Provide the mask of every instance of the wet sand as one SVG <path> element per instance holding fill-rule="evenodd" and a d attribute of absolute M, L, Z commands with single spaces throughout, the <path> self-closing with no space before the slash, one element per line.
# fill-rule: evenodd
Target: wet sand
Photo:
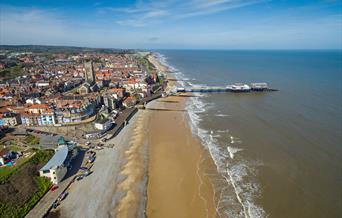
<path fill-rule="evenodd" d="M 194 138 L 184 116 L 184 112 L 174 111 L 149 111 L 149 168 L 148 172 L 149 177 L 147 191 L 147 217 L 161 217 L 165 218 L 172 217 L 216 217 L 215 202 L 215 198 L 213 189 L 206 174 L 213 166 L 207 151 L 203 149 L 198 139 Z M 154 102 L 148 107 L 155 107 L 160 108 L 164 107 L 178 109 L 183 108 L 183 98 L 178 105 L 162 102 Z M 179 97 L 169 97 L 171 100 L 180 99 Z"/>

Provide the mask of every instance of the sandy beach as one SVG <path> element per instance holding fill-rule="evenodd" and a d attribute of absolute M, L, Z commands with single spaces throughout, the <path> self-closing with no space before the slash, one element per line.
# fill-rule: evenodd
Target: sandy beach
<path fill-rule="evenodd" d="M 140 135 L 143 124 L 143 111 L 139 111 L 130 121 L 128 125 L 122 130 L 118 136 L 108 142 L 116 145 L 112 148 L 106 148 L 97 152 L 97 157 L 94 165 L 92 169 L 93 173 L 89 176 L 73 184 L 70 188 L 68 197 L 64 200 L 59 209 L 59 213 L 60 217 L 136 217 L 144 217 L 146 189 L 146 146 L 139 146 L 147 144 L 140 143 L 141 135 Z"/>
<path fill-rule="evenodd" d="M 184 117 L 183 107 L 184 98 L 180 97 L 169 97 L 164 101 L 158 100 L 149 105 L 150 108 L 161 108 L 173 109 L 176 111 L 149 111 L 148 117 L 149 121 L 149 174 L 148 188 L 147 217 L 161 217 L 165 218 L 172 217 L 216 217 L 214 192 L 207 176 L 205 176 L 209 169 L 214 167 L 210 161 L 206 150 L 203 149 L 198 139 L 193 136 Z"/>
<path fill-rule="evenodd" d="M 64 200 L 59 209 L 59 216 L 64 217 L 121 217 L 125 218 L 148 217 L 165 218 L 172 217 L 191 217 L 202 218 L 217 217 L 214 191 L 207 175 L 216 168 L 207 151 L 202 146 L 198 138 L 193 135 L 187 121 L 185 107 L 186 97 L 173 96 L 158 99 L 148 104 L 146 110 L 141 110 L 132 118 L 127 126 L 113 139 L 106 143 L 115 144 L 114 148 L 107 148 L 97 152 L 97 157 L 91 175 L 71 186 L 69 196 Z M 160 64 L 154 57 L 150 55 L 149 60 L 162 72 L 167 72 L 167 68 Z M 173 87 L 174 81 L 169 83 L 168 89 Z"/>
<path fill-rule="evenodd" d="M 148 109 L 167 109 L 171 111 L 155 110 L 148 110 L 148 127 L 149 159 L 147 197 L 147 217 L 161 217 L 165 218 L 172 217 L 217 217 L 215 206 L 215 198 L 214 191 L 207 174 L 215 168 L 214 164 L 211 159 L 208 152 L 202 146 L 198 138 L 193 135 L 186 119 L 186 112 L 184 111 L 186 98 L 182 97 L 172 96 L 154 101 L 148 105 Z M 151 56 L 149 59 L 161 72 L 167 73 L 167 69 Z M 169 83 L 169 87 L 173 85 Z"/>

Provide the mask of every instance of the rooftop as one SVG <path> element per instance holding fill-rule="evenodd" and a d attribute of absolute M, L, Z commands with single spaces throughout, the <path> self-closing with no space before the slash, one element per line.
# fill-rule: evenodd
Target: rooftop
<path fill-rule="evenodd" d="M 108 119 L 99 119 L 101 120 L 97 120 L 96 123 L 101 124 L 103 124 L 109 121 Z"/>
<path fill-rule="evenodd" d="M 52 168 L 57 166 L 61 166 L 66 159 L 68 154 L 68 149 L 67 145 L 62 145 L 57 148 L 56 151 L 54 155 L 43 168 L 40 169 L 40 171 L 50 170 Z"/>

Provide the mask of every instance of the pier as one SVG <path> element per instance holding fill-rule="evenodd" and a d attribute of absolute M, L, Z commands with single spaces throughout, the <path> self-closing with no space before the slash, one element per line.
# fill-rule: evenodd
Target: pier
<path fill-rule="evenodd" d="M 248 92 L 265 92 L 278 91 L 277 89 L 273 89 L 268 87 L 267 83 L 252 83 L 249 85 L 240 83 L 236 83 L 236 84 L 224 86 L 201 86 L 181 87 L 177 88 L 177 92 L 184 92 L 182 93 L 191 92 L 231 92 L 235 93 Z"/>

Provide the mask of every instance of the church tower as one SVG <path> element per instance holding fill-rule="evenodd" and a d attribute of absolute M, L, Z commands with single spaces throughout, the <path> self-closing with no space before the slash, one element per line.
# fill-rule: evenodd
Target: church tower
<path fill-rule="evenodd" d="M 85 82 L 87 82 L 91 85 L 95 83 L 95 76 L 94 72 L 93 65 L 92 61 L 89 61 L 84 63 L 85 71 Z"/>

